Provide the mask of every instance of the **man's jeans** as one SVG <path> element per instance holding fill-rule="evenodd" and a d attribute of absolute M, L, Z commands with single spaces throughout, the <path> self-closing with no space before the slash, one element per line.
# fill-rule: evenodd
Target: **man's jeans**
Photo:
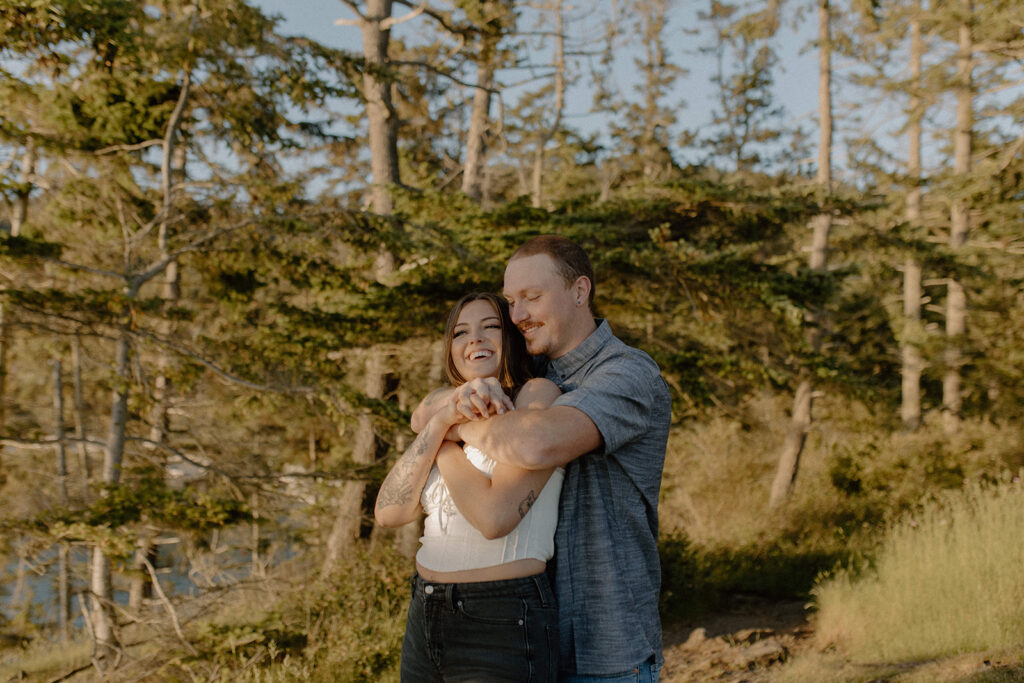
<path fill-rule="evenodd" d="M 559 677 L 559 683 L 657 683 L 659 678 L 660 666 L 654 664 L 653 658 L 638 665 L 634 669 L 617 674 L 603 676 L 569 675 L 564 674 Z"/>
<path fill-rule="evenodd" d="M 553 592 L 546 573 L 503 581 L 448 584 L 424 581 L 417 573 L 412 580 L 412 595 L 402 649 L 401 680 L 405 683 L 468 681 L 555 682 L 557 677 L 558 637 L 558 616 Z"/>

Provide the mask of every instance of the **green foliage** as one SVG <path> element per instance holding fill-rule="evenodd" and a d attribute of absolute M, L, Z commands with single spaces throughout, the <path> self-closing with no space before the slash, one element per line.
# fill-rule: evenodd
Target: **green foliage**
<path fill-rule="evenodd" d="M 14 236 L 0 232 L 0 256 L 18 259 L 59 258 L 63 249 L 61 244 L 44 240 L 37 237 L 21 236 L 23 235 Z"/>
<path fill-rule="evenodd" d="M 83 150 L 91 151 L 118 144 L 130 145 L 162 137 L 168 119 L 178 97 L 180 88 L 176 83 L 151 79 L 143 74 L 131 73 L 113 75 L 104 71 L 80 80 L 70 87 L 59 86 L 54 95 L 55 117 L 53 123 L 65 136 L 61 143 Z"/>
<path fill-rule="evenodd" d="M 159 473 L 152 469 L 142 469 L 125 473 L 124 482 L 116 485 L 105 485 L 100 496 L 86 509 L 45 514 L 32 523 L 35 528 L 47 530 L 52 537 L 64 540 L 83 541 L 104 547 L 110 555 L 127 559 L 134 552 L 135 542 L 133 535 L 123 533 L 125 527 L 142 524 L 188 533 L 201 534 L 252 519 L 252 515 L 245 504 L 235 498 L 187 489 L 181 490 L 170 488 Z"/>

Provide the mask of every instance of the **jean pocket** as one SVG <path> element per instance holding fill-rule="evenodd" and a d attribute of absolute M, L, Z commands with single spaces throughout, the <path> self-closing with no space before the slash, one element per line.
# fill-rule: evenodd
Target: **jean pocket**
<path fill-rule="evenodd" d="M 456 605 L 459 613 L 469 621 L 485 624 L 506 626 L 525 625 L 525 605 L 522 600 L 515 598 L 462 598 L 457 601 Z"/>

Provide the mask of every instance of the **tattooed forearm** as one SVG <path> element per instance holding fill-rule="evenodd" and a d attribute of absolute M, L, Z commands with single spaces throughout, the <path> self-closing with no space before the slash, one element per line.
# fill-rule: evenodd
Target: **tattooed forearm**
<path fill-rule="evenodd" d="M 421 461 L 426 451 L 428 442 L 431 438 L 431 430 L 429 425 L 414 441 L 388 474 L 379 491 L 376 506 L 380 508 L 398 505 L 404 505 L 412 501 L 420 492 L 415 485 L 419 474 L 423 474 L 426 469 Z"/>
<path fill-rule="evenodd" d="M 518 509 L 520 518 L 524 518 L 536 501 L 536 495 L 532 489 L 523 500 L 519 504 Z"/>

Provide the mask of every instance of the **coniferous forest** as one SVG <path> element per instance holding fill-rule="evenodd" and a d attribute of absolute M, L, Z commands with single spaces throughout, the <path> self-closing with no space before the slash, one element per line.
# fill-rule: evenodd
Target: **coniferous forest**
<path fill-rule="evenodd" d="M 468 290 L 500 290 L 505 261 L 519 244 L 538 233 L 559 233 L 582 243 L 595 263 L 597 308 L 619 336 L 656 359 L 672 392 L 673 420 L 660 499 L 663 622 L 669 659 L 662 680 L 715 679 L 730 670 L 724 659 L 687 672 L 669 647 L 714 614 L 777 603 L 808 605 L 802 645 L 742 669 L 765 680 L 945 680 L 1015 680 L 1024 673 L 1024 426 L 1024 7 L 1016 0 L 718 1 L 700 5 L 690 26 L 672 0 L 581 3 L 502 0 L 341 0 L 339 28 L 359 33 L 359 49 L 344 50 L 283 32 L 281 19 L 244 0 L 0 0 L 0 680 L 395 681 L 418 529 L 376 527 L 372 502 L 389 467 L 411 441 L 410 413 L 424 395 L 444 383 L 442 328 L 449 305 Z M 775 85 L 796 26 L 819 65 L 815 116 L 796 120 Z M 710 84 L 710 99 L 684 102 L 688 78 Z M 707 110 L 706 124 L 686 129 L 682 108 Z M 713 71 L 694 75 L 687 60 L 698 49 Z"/>

